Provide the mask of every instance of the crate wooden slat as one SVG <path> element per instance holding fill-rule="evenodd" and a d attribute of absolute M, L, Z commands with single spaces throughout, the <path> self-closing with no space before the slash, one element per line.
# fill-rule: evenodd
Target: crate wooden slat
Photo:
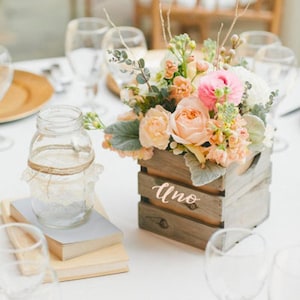
<path fill-rule="evenodd" d="M 211 234 L 219 228 L 234 227 L 244 227 L 251 228 L 261 223 L 269 216 L 270 198 L 269 186 L 271 181 L 271 149 L 268 149 L 252 157 L 243 165 L 233 164 L 228 168 L 225 175 L 204 186 L 197 187 L 192 184 L 189 170 L 186 166 L 182 156 L 173 154 L 167 151 L 156 151 L 153 157 L 149 160 L 139 162 L 141 169 L 138 175 L 138 191 L 141 196 L 141 200 L 139 204 L 139 226 L 144 229 L 199 248 L 204 248 Z M 185 199 L 198 199 L 193 203 L 186 203 Z M 161 226 L 168 223 L 167 227 Z M 159 222 L 156 220 L 164 220 Z"/>
<path fill-rule="evenodd" d="M 208 239 L 218 228 L 218 227 L 209 226 L 205 224 L 195 220 L 188 218 L 184 218 L 177 214 L 168 211 L 168 210 L 157 207 L 148 203 L 144 201 L 139 201 L 139 227 L 160 235 L 199 248 L 204 249 Z"/>

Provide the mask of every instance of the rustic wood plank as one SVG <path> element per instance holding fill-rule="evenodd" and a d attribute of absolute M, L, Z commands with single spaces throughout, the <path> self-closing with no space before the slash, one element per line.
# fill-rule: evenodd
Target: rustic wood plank
<path fill-rule="evenodd" d="M 204 249 L 210 236 L 220 228 L 213 226 L 209 226 L 198 221 L 198 222 L 192 219 L 183 217 L 171 212 L 142 201 L 139 201 L 139 227 L 168 238 L 193 246 L 197 248 Z"/>
<path fill-rule="evenodd" d="M 202 221 L 202 222 L 218 226 L 223 221 L 222 216 L 222 206 L 223 196 L 215 196 L 205 193 L 193 188 L 192 186 L 187 186 L 178 184 L 170 180 L 167 181 L 163 178 L 150 175 L 139 171 L 138 178 L 138 191 L 140 195 L 149 199 L 149 202 L 159 207 L 164 208 L 182 215 L 185 216 L 189 216 Z M 178 200 L 184 200 L 177 197 L 173 198 L 178 195 L 186 197 L 193 194 L 198 200 L 193 203 L 187 203 L 189 200 L 182 202 L 178 202 Z M 155 187 L 162 186 L 163 184 L 167 184 L 170 186 L 165 188 L 162 192 L 159 192 L 157 188 L 152 188 Z M 173 193 L 167 193 L 173 189 Z"/>
<path fill-rule="evenodd" d="M 226 206 L 228 201 L 229 203 L 234 201 L 238 198 L 245 194 L 264 180 L 271 177 L 272 167 L 271 161 L 270 159 L 272 150 L 269 148 L 257 155 L 255 157 L 249 168 L 241 174 L 239 173 L 240 167 L 239 165 L 235 164 L 229 167 L 226 173 L 225 178 L 225 204 Z"/>
<path fill-rule="evenodd" d="M 192 185 L 191 177 L 190 172 L 188 168 L 185 164 L 184 159 L 182 155 L 174 155 L 167 151 L 163 151 L 155 149 L 153 157 L 149 160 L 139 160 L 138 163 L 143 167 L 147 167 L 148 173 L 154 175 L 171 179 L 185 184 Z M 204 185 L 200 187 L 194 187 L 200 190 L 208 192 L 214 194 L 220 194 L 220 192 L 224 191 L 224 178 L 220 177 L 207 185 Z"/>
<path fill-rule="evenodd" d="M 271 149 L 267 149 L 261 153 L 251 156 L 245 164 L 232 164 L 227 170 L 226 174 L 204 187 L 194 187 L 190 180 L 190 174 L 182 156 L 177 156 L 167 151 L 156 151 L 153 158 L 148 161 L 141 161 L 141 171 L 138 178 L 141 201 L 139 205 L 139 221 L 140 227 L 172 239 L 197 247 L 204 248 L 212 233 L 219 228 L 238 227 L 252 228 L 260 224 L 269 216 L 270 204 L 270 194 L 269 187 L 271 180 L 272 167 L 271 160 Z M 188 205 L 180 200 L 185 198 L 198 200 L 194 203 Z M 164 196 L 161 187 L 167 190 L 168 195 Z M 183 198 L 177 198 L 183 193 Z M 226 243 L 230 243 L 229 239 Z"/>
<path fill-rule="evenodd" d="M 241 197 L 229 205 L 224 207 L 224 227 L 244 227 L 251 228 L 256 226 L 263 222 L 269 215 L 270 205 L 270 197 L 271 197 L 269 189 L 270 183 L 270 178 L 267 178 L 256 186 L 251 189 L 251 191 L 245 194 Z"/>
<path fill-rule="evenodd" d="M 248 191 L 253 187 L 266 178 L 269 177 L 272 169 L 270 158 L 272 149 L 268 148 L 261 153 L 249 157 L 245 164 L 234 163 L 229 166 L 225 175 L 206 185 L 198 187 L 194 186 L 194 188 L 215 195 L 226 195 L 227 199 L 231 198 L 235 195 L 235 199 Z M 168 179 L 192 186 L 190 171 L 186 165 L 182 155 L 174 155 L 167 151 L 155 150 L 153 157 L 149 160 L 139 160 L 139 164 L 144 168 L 146 168 L 148 174 Z"/>

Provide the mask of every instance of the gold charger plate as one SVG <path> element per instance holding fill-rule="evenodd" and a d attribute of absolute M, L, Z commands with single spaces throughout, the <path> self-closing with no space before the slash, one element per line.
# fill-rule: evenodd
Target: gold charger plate
<path fill-rule="evenodd" d="M 39 110 L 51 97 L 54 91 L 53 87 L 46 78 L 26 71 L 14 70 L 14 76 L 13 81 L 3 100 L 0 103 L 0 123 L 18 120 L 26 117 L 33 114 Z"/>

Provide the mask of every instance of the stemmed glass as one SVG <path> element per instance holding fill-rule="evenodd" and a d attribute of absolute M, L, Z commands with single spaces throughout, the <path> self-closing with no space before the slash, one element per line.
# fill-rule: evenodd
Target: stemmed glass
<path fill-rule="evenodd" d="M 48 249 L 46 240 L 41 230 L 34 226 L 29 224 L 19 223 L 8 223 L 0 226 L 0 298 L 9 299 L 41 299 L 38 295 L 43 295 L 46 290 L 49 299 L 50 295 L 55 295 L 59 296 L 58 281 L 55 272 L 50 266 Z M 48 299 L 44 297 L 42 299 Z M 56 297 L 55 299 L 60 299 Z"/>
<path fill-rule="evenodd" d="M 271 271 L 270 276 L 268 292 L 268 299 L 273 300 L 298 300 L 300 295 L 300 245 L 293 245 L 280 250 L 276 254 L 273 262 Z"/>
<path fill-rule="evenodd" d="M 103 40 L 102 46 L 105 53 L 105 59 L 108 70 L 115 81 L 119 89 L 120 90 L 134 79 L 134 74 L 131 68 L 126 62 L 126 60 L 120 63 L 115 61 L 112 54 L 112 51 L 117 50 L 122 51 L 126 51 L 129 60 L 137 60 L 144 57 L 147 52 L 147 45 L 145 37 L 143 33 L 140 29 L 134 27 L 126 26 L 121 26 L 112 28 L 107 32 Z"/>
<path fill-rule="evenodd" d="M 295 54 L 292 49 L 282 45 L 272 45 L 270 46 L 266 46 L 259 49 L 254 57 L 253 66 L 253 71 L 261 77 L 265 79 L 272 91 L 278 91 L 278 95 L 274 98 L 274 102 L 271 108 L 270 115 L 270 120 L 276 130 L 278 115 L 278 107 L 286 97 L 294 84 L 298 73 L 297 66 L 297 59 Z M 288 147 L 287 141 L 282 137 L 275 133 L 274 144 L 274 152 L 283 151 Z"/>
<path fill-rule="evenodd" d="M 71 20 L 68 24 L 66 32 L 65 45 L 65 54 L 76 77 L 84 86 L 85 90 L 85 96 L 86 100 L 83 104 L 82 108 L 88 111 L 95 111 L 99 114 L 103 114 L 105 112 L 105 108 L 96 102 L 95 99 L 98 93 L 99 80 L 103 74 L 103 61 L 102 40 L 109 27 L 109 26 L 106 20 L 100 18 L 90 17 L 82 18 Z"/>
<path fill-rule="evenodd" d="M 240 34 L 240 38 L 244 41 L 243 42 L 237 49 L 237 56 L 239 60 L 244 60 L 246 63 L 246 67 L 250 70 L 254 69 L 253 68 L 253 59 L 259 49 L 265 46 L 272 45 L 281 45 L 281 42 L 278 36 L 270 32 L 266 31 L 245 31 Z"/>
<path fill-rule="evenodd" d="M 14 73 L 12 64 L 12 60 L 9 51 L 4 47 L 0 45 L 0 102 L 4 97 L 11 84 L 13 77 L 13 73 Z M 0 151 L 6 150 L 12 146 L 13 142 L 11 138 L 1 135 L 0 136 Z"/>
<path fill-rule="evenodd" d="M 267 273 L 268 265 L 266 258 L 267 254 L 266 243 L 263 237 L 249 229 L 237 228 L 231 228 L 227 229 L 222 229 L 214 233 L 209 240 L 205 252 L 205 273 L 207 281 L 212 291 L 219 300 L 250 300 L 257 296 L 262 289 L 264 285 Z"/>

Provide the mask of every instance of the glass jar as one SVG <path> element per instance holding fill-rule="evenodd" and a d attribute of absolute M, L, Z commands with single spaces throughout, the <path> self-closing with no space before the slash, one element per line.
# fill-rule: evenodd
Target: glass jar
<path fill-rule="evenodd" d="M 75 107 L 64 105 L 58 105 L 41 110 L 37 117 L 37 130 L 32 139 L 30 146 L 30 152 L 28 160 L 28 166 L 23 175 L 23 177 L 29 185 L 31 193 L 31 202 L 32 208 L 40 223 L 48 227 L 59 228 L 68 228 L 76 226 L 85 222 L 88 218 L 93 207 L 95 196 L 95 184 L 102 170 L 102 166 L 94 162 L 94 153 L 91 141 L 87 133 L 83 127 L 83 116 L 81 110 Z"/>

